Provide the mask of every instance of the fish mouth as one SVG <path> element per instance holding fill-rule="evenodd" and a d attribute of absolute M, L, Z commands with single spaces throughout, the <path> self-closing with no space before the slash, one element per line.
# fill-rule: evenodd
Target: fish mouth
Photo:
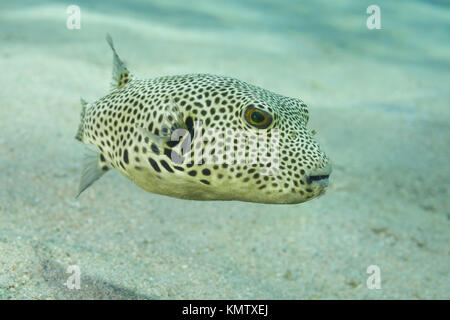
<path fill-rule="evenodd" d="M 306 177 L 306 180 L 307 184 L 323 188 L 327 187 L 329 183 L 329 178 L 332 170 L 330 164 L 327 165 L 327 166 L 321 169 L 311 173 L 311 174 Z"/>
<path fill-rule="evenodd" d="M 327 175 L 312 175 L 307 177 L 307 183 L 310 184 L 315 181 L 319 181 L 321 180 L 328 179 L 330 175 L 329 174 Z"/>
<path fill-rule="evenodd" d="M 306 178 L 307 183 L 314 186 L 323 187 L 323 188 L 328 186 L 329 182 L 329 176 L 331 175 L 327 174 L 329 175 L 311 175 Z"/>

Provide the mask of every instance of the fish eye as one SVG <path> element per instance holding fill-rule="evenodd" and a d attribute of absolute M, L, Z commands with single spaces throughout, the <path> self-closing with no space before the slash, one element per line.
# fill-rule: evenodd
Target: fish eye
<path fill-rule="evenodd" d="M 246 121 L 251 125 L 259 129 L 264 129 L 268 127 L 269 127 L 272 122 L 272 116 L 268 113 L 267 112 L 257 108 L 252 105 L 251 105 L 246 108 L 244 115 Z"/>

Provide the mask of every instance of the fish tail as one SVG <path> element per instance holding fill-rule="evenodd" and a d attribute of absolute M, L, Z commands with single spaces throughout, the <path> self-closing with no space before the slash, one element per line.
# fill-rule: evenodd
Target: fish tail
<path fill-rule="evenodd" d="M 88 103 L 82 98 L 80 98 L 80 100 L 82 107 L 80 117 L 80 122 L 77 133 L 75 137 L 75 139 L 80 140 L 78 141 L 83 141 L 84 127 L 84 120 Z"/>

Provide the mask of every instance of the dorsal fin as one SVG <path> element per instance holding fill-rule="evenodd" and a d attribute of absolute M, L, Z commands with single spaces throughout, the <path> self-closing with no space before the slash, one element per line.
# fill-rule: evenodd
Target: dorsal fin
<path fill-rule="evenodd" d="M 111 88 L 113 90 L 117 88 L 120 88 L 131 82 L 132 78 L 133 78 L 131 74 L 128 70 L 123 62 L 119 57 L 115 49 L 111 36 L 107 33 L 106 39 L 113 52 L 113 70 Z"/>

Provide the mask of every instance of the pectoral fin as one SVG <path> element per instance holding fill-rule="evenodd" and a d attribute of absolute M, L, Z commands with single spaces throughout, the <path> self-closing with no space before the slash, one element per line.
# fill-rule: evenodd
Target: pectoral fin
<path fill-rule="evenodd" d="M 172 146 L 169 142 L 171 141 L 171 136 L 174 131 L 178 129 L 186 129 L 187 127 L 183 120 L 183 115 L 173 99 L 169 97 L 166 102 L 167 104 L 164 110 L 164 116 L 161 123 L 160 132 L 158 135 L 151 132 L 145 128 L 137 127 L 136 130 L 143 135 L 144 139 L 149 143 L 152 151 L 158 154 L 166 148 L 171 147 L 179 143 L 180 140 L 177 140 Z"/>
<path fill-rule="evenodd" d="M 150 147 L 151 151 L 159 155 L 164 148 L 166 143 L 170 140 L 170 136 L 163 136 L 157 135 L 144 128 L 140 127 L 137 127 L 136 130 L 144 137 L 144 141 L 146 141 Z"/>

